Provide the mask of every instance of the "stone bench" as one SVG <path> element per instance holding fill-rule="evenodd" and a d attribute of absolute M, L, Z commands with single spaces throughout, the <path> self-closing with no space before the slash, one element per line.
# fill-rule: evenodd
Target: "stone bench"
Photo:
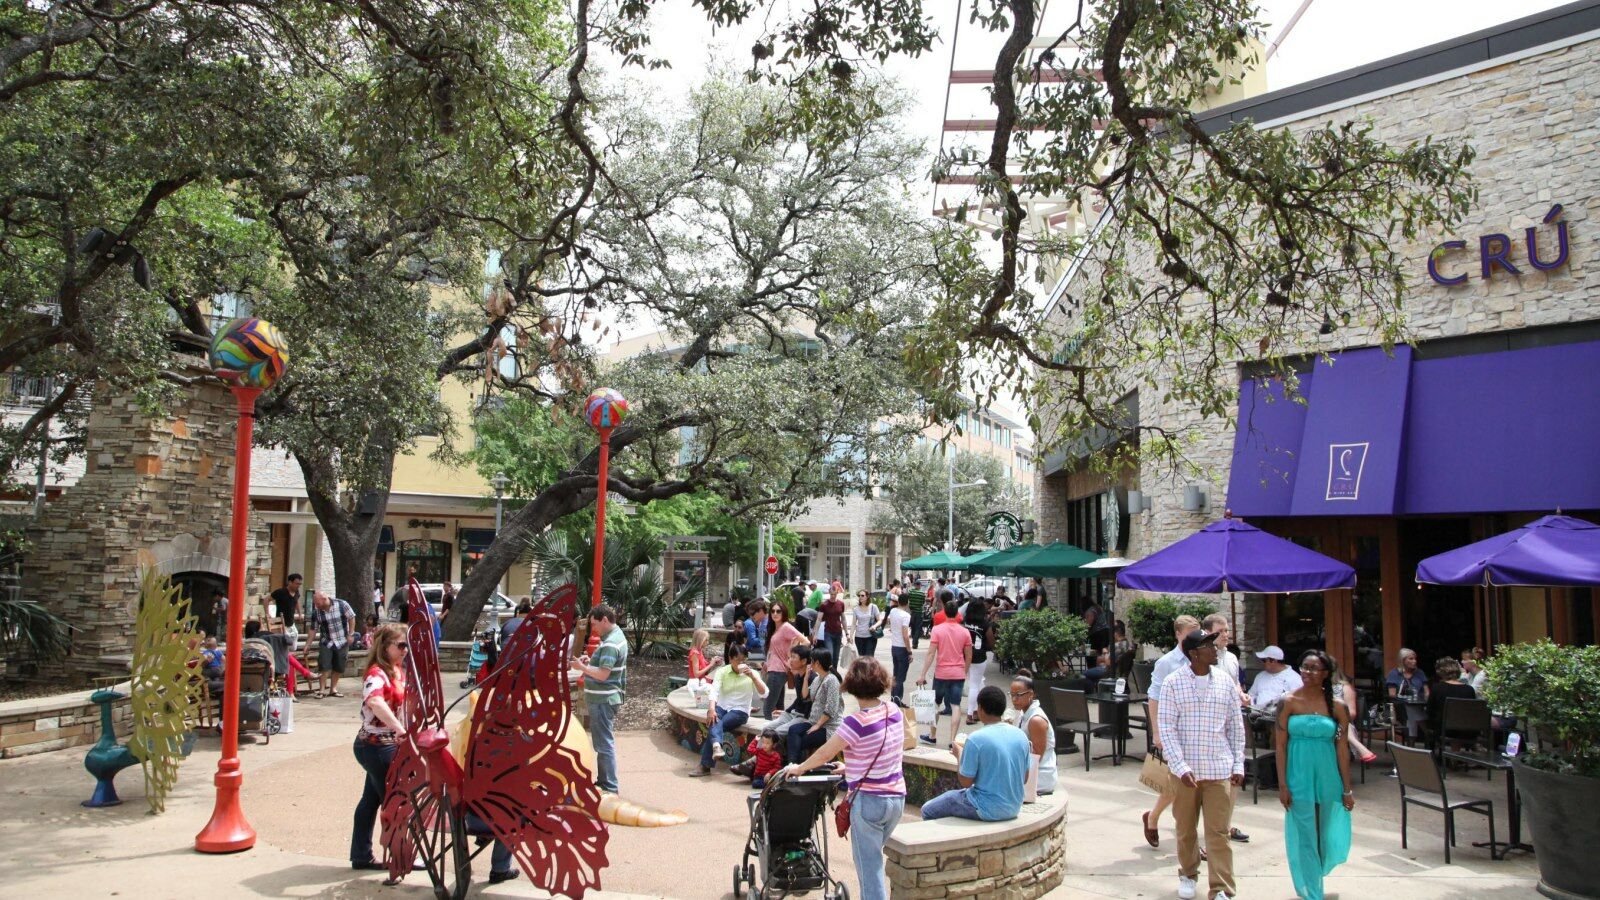
<path fill-rule="evenodd" d="M 949 818 L 930 821 L 901 822 L 885 844 L 885 864 L 895 900 L 977 896 L 1007 900 L 1033 900 L 1060 885 L 1064 872 L 1064 851 L 1067 798 L 1062 789 L 1031 804 L 1024 804 L 1017 819 L 1004 822 L 984 822 Z"/>
<path fill-rule="evenodd" d="M 65 694 L 0 702 L 0 758 L 9 758 L 93 744 L 99 739 L 100 707 L 89 700 L 92 689 Z M 131 701 L 125 697 L 113 704 L 113 724 L 118 737 L 125 737 L 132 729 Z M 130 683 L 124 681 L 113 688 L 125 694 L 130 691 Z"/>

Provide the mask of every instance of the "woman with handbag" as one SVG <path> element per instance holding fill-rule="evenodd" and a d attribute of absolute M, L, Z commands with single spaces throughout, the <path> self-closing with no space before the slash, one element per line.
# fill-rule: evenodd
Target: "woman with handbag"
<path fill-rule="evenodd" d="M 862 900 L 886 900 L 890 895 L 885 873 L 883 847 L 903 814 L 907 790 L 902 776 L 904 739 L 902 715 L 896 706 L 881 699 L 890 687 L 890 677 L 880 663 L 869 657 L 860 657 L 853 662 L 844 680 L 844 689 L 858 700 L 860 710 L 845 717 L 838 731 L 806 759 L 783 770 L 783 776 L 803 774 L 844 754 L 843 771 L 849 793 L 836 809 L 841 836 L 848 830 Z"/>
<path fill-rule="evenodd" d="M 871 658 L 875 656 L 877 641 L 881 636 L 880 625 L 882 612 L 871 602 L 869 592 L 860 589 L 857 593 L 858 605 L 852 611 L 852 622 L 856 652 L 860 657 Z"/>

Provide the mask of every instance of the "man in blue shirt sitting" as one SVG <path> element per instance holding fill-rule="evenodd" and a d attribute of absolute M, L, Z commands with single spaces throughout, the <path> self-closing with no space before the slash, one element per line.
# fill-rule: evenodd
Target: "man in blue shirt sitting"
<path fill-rule="evenodd" d="M 1007 705 L 1006 694 L 998 686 L 986 686 L 977 694 L 978 715 L 983 727 L 968 736 L 964 746 L 957 744 L 954 750 L 959 762 L 958 779 L 963 788 L 946 792 L 924 804 L 921 813 L 923 820 L 953 817 L 985 821 L 1002 821 L 1017 818 L 1023 801 L 1025 782 L 1029 767 L 1030 741 L 1021 729 L 1003 725 L 1001 720 Z"/>

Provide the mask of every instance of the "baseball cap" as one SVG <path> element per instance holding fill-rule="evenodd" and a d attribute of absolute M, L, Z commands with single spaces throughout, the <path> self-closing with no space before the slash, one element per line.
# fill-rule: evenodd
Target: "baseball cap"
<path fill-rule="evenodd" d="M 1186 654 L 1200 647 L 1214 643 L 1218 637 L 1217 633 L 1198 630 L 1192 632 L 1185 636 L 1182 642 L 1182 650 Z"/>
<path fill-rule="evenodd" d="M 1255 654 L 1259 659 L 1283 661 L 1285 658 L 1283 651 L 1277 645 L 1270 645 Z"/>

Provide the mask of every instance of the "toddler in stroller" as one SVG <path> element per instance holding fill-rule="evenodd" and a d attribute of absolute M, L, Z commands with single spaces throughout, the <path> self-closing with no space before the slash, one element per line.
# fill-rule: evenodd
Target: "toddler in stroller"
<path fill-rule="evenodd" d="M 832 805 L 843 778 L 822 768 L 809 775 L 768 778 L 763 789 L 750 795 L 751 823 L 743 860 L 734 870 L 734 897 L 738 900 L 765 900 L 821 889 L 824 900 L 849 900 L 846 885 L 830 876 L 826 812 Z"/>
<path fill-rule="evenodd" d="M 468 677 L 461 682 L 461 688 L 471 688 L 493 671 L 497 663 L 499 633 L 494 629 L 487 629 L 479 634 L 473 644 L 469 658 Z"/>

